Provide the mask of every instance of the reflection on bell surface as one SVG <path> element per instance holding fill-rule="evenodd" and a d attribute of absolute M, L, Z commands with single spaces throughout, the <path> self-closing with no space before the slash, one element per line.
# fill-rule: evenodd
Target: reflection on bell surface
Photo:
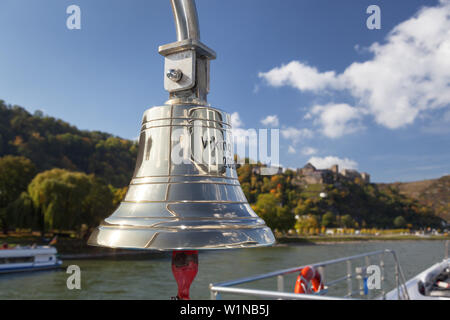
<path fill-rule="evenodd" d="M 256 215 L 249 205 L 241 188 L 234 165 L 233 139 L 231 134 L 230 117 L 227 113 L 209 106 L 206 98 L 209 91 L 209 78 L 210 60 L 216 59 L 216 53 L 201 42 L 197 14 L 194 0 L 171 0 L 174 13 L 178 41 L 159 47 L 159 53 L 165 57 L 164 86 L 171 96 L 165 105 L 151 108 L 144 113 L 139 143 L 139 150 L 135 172 L 124 200 L 116 211 L 93 232 L 88 244 L 109 247 L 166 250 L 192 250 L 267 246 L 274 244 L 274 236 L 263 220 Z"/>
<path fill-rule="evenodd" d="M 139 144 L 139 152 L 135 172 L 124 200 L 116 211 L 102 223 L 91 236 L 89 244 L 110 247 L 166 250 L 192 250 L 266 246 L 274 243 L 274 236 L 262 219 L 255 214 L 247 202 L 239 183 L 234 165 L 230 118 L 227 113 L 214 108 L 202 106 L 167 105 L 150 109 L 144 114 Z"/>

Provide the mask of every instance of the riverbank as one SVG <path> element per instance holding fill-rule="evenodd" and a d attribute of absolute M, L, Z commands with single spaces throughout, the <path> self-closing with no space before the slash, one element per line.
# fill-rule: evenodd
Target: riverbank
<path fill-rule="evenodd" d="M 156 251 L 140 250 L 130 250 L 96 247 L 87 245 L 87 240 L 72 238 L 63 238 L 59 237 L 53 246 L 58 250 L 58 255 L 62 260 L 83 259 L 101 259 L 112 258 L 112 259 L 120 257 L 121 259 L 129 257 L 130 258 L 135 258 L 139 256 L 149 256 L 154 257 L 165 256 L 166 253 Z M 12 235 L 6 236 L 1 234 L 0 239 L 0 244 L 7 243 L 9 247 L 19 246 L 42 245 L 48 245 L 49 241 L 48 239 L 43 240 L 42 237 L 29 235 L 24 236 Z"/>
<path fill-rule="evenodd" d="M 330 243 L 328 244 L 337 243 L 362 242 L 369 242 L 396 241 L 423 241 L 450 240 L 450 236 L 440 235 L 421 236 L 415 235 L 385 235 L 383 236 L 310 236 L 306 237 L 288 236 L 281 236 L 277 237 L 277 242 L 281 244 L 319 244 Z"/>
<path fill-rule="evenodd" d="M 59 238 L 54 246 L 58 251 L 60 258 L 64 260 L 81 259 L 107 259 L 122 258 L 120 259 L 143 257 L 163 257 L 168 256 L 168 253 L 155 251 L 141 250 L 127 250 L 88 246 L 86 240 L 73 238 Z M 450 236 L 441 235 L 437 236 L 397 235 L 369 236 L 312 236 L 304 237 L 279 235 L 276 237 L 277 245 L 287 245 L 291 244 L 302 245 L 346 243 L 394 241 L 425 241 L 450 240 Z M 49 243 L 37 236 L 6 236 L 2 235 L 0 238 L 0 243 L 6 243 L 11 247 L 18 245 L 22 246 L 37 245 L 46 245 Z"/>

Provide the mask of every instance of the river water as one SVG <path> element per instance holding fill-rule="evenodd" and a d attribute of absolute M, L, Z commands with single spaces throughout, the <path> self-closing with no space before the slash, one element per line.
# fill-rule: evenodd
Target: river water
<path fill-rule="evenodd" d="M 0 299 L 158 299 L 167 300 L 176 294 L 176 284 L 171 272 L 171 255 L 166 254 L 155 256 L 148 255 L 133 258 L 86 260 L 64 260 L 64 267 L 77 264 L 81 270 L 81 290 L 68 290 L 66 283 L 69 275 L 64 271 L 50 271 L 22 274 L 0 275 Z M 191 299 L 210 299 L 210 294 L 208 288 L 210 284 L 307 264 L 388 248 L 396 251 L 407 280 L 443 258 L 444 252 L 444 241 L 394 241 L 392 242 L 373 242 L 277 246 L 266 248 L 200 252 L 199 259 L 199 272 L 191 288 Z M 393 276 L 394 272 L 392 258 L 385 256 L 387 289 L 392 289 L 394 285 Z M 276 290 L 277 282 L 276 278 L 256 282 L 245 286 L 253 288 Z M 346 265 L 342 264 L 335 267 L 327 268 L 326 273 L 328 280 L 345 274 Z M 285 291 L 293 292 L 296 275 L 285 277 Z M 342 295 L 346 293 L 346 284 L 343 284 L 330 293 Z M 222 295 L 223 299 L 235 299 L 240 297 L 231 295 Z M 369 264 L 379 264 L 379 259 L 372 259 Z"/>

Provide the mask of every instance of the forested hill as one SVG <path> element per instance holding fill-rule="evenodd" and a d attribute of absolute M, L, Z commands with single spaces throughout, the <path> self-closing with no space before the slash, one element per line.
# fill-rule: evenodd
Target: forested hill
<path fill-rule="evenodd" d="M 31 159 L 39 171 L 48 170 L 54 168 L 60 168 L 94 174 L 116 187 L 122 187 L 128 185 L 135 165 L 137 153 L 137 144 L 129 140 L 119 138 L 107 133 L 91 131 L 80 130 L 66 122 L 44 115 L 39 111 L 31 114 L 23 108 L 19 106 L 6 105 L 4 101 L 0 99 L 0 157 L 7 155 L 18 155 Z"/>
<path fill-rule="evenodd" d="M 392 187 L 398 189 L 400 193 L 412 198 L 416 199 L 422 204 L 432 208 L 434 210 L 435 214 L 450 222 L 450 174 L 437 179 L 418 181 L 414 182 L 386 184 L 385 187 Z"/>
<path fill-rule="evenodd" d="M 0 99 L 0 225 L 5 229 L 17 227 L 26 228 L 65 228 L 69 230 L 79 230 L 83 224 L 89 227 L 97 226 L 99 221 L 109 215 L 113 209 L 122 199 L 132 175 L 136 160 L 138 148 L 137 143 L 97 131 L 82 131 L 64 121 L 50 117 L 38 112 L 32 115 L 21 107 L 7 105 Z M 369 184 L 357 179 L 331 184 L 318 184 L 298 185 L 294 183 L 297 173 L 291 170 L 270 177 L 260 175 L 253 164 L 239 166 L 237 171 L 242 188 L 250 204 L 258 215 L 264 218 L 269 227 L 283 231 L 292 230 L 314 230 L 331 227 L 360 228 L 413 228 L 442 227 L 442 218 L 448 219 L 448 180 L 439 180 L 433 192 L 424 194 L 423 198 L 406 195 L 398 186 Z M 44 203 L 40 197 L 41 193 L 46 195 Z M 67 198 L 72 201 L 69 206 L 66 202 Z M 325 199 L 319 196 L 325 192 Z"/>

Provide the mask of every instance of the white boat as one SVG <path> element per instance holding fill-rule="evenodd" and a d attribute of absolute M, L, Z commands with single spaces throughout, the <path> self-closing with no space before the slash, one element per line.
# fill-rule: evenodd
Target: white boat
<path fill-rule="evenodd" d="M 0 274 L 5 273 L 21 272 L 45 270 L 56 269 L 62 265 L 62 261 L 57 258 L 57 252 L 56 248 L 49 246 L 39 246 L 33 247 L 18 247 L 10 249 L 6 249 L 0 250 Z"/>
<path fill-rule="evenodd" d="M 405 286 L 410 300 L 450 300 L 450 259 L 446 258 L 444 261 L 437 263 L 405 283 Z M 387 293 L 386 298 L 388 300 L 394 300 L 398 299 L 398 290 L 397 288 Z"/>
<path fill-rule="evenodd" d="M 450 261 L 449 254 L 450 240 L 445 242 L 445 255 L 443 260 L 436 263 L 424 271 L 407 281 L 405 279 L 399 260 L 395 251 L 388 249 L 351 256 L 287 269 L 279 270 L 264 274 L 214 284 L 210 284 L 211 299 L 221 299 L 222 294 L 233 294 L 256 298 L 303 300 L 373 299 L 394 300 L 450 300 Z M 242 286 L 257 281 L 277 277 L 277 290 L 262 290 Z M 301 284 L 303 293 L 285 292 L 285 277 L 292 274 L 299 275 L 297 281 Z M 306 279 L 301 276 L 303 270 L 314 270 L 314 279 L 320 279 L 320 284 L 313 291 L 313 285 L 311 279 Z M 379 287 L 370 289 L 367 282 L 374 274 L 376 268 L 379 273 Z M 340 272 L 335 268 L 341 263 Z M 394 289 L 385 289 L 394 284 Z M 336 292 L 346 292 L 342 295 L 337 295 Z M 328 279 L 327 274 L 333 275 L 333 278 Z"/>

